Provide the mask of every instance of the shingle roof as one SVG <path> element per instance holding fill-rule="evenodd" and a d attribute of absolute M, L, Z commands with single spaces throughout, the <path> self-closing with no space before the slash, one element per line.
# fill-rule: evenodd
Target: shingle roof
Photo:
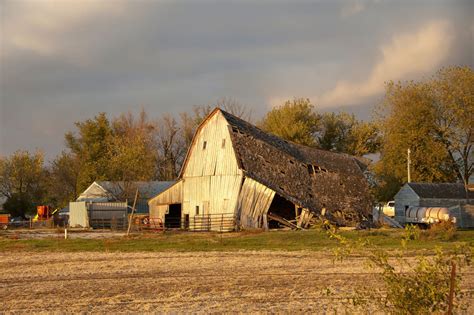
<path fill-rule="evenodd" d="M 419 197 L 424 198 L 429 198 L 452 199 L 466 199 L 466 191 L 464 185 L 459 183 L 416 183 L 412 182 L 406 184 L 412 188 Z M 468 198 L 474 199 L 474 191 L 468 191 Z"/>
<path fill-rule="evenodd" d="M 317 213 L 323 208 L 334 216 L 339 216 L 342 224 L 360 220 L 361 216 L 368 217 L 371 207 L 371 199 L 369 194 L 368 185 L 362 170 L 363 166 L 359 160 L 352 156 L 308 147 L 287 141 L 261 130 L 255 126 L 239 118 L 224 111 L 221 111 L 231 127 L 230 133 L 239 164 L 245 175 L 265 185 L 295 204 L 309 209 Z"/>

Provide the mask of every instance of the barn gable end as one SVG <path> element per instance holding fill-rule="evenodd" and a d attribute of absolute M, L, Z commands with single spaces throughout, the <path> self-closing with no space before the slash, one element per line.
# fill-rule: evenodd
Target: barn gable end
<path fill-rule="evenodd" d="M 203 220 L 213 221 L 213 216 L 233 216 L 236 227 L 251 228 L 268 228 L 270 219 L 287 226 L 304 226 L 313 215 L 321 213 L 323 209 L 329 218 L 340 224 L 349 225 L 368 217 L 371 207 L 371 202 L 368 191 L 368 185 L 363 173 L 361 161 L 351 156 L 305 147 L 282 139 L 262 131 L 256 127 L 226 112 L 216 108 L 202 123 L 197 129 L 180 174 L 180 198 L 174 198 L 174 202 L 179 199 L 183 226 L 192 230 L 202 228 Z M 165 194 L 177 196 L 177 193 L 165 192 L 149 201 L 150 206 L 156 206 L 162 214 L 169 210 L 170 201 L 163 202 Z M 193 227 L 192 220 L 202 222 Z"/>

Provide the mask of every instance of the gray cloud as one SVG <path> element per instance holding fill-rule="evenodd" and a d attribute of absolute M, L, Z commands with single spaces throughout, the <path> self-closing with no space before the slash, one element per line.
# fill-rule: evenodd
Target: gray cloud
<path fill-rule="evenodd" d="M 472 65 L 472 3 L 468 1 L 418 1 L 406 2 L 384 1 L 244 1 L 94 1 L 24 1 L 2 0 L 0 4 L 1 19 L 0 82 L 0 154 L 8 154 L 17 149 L 43 148 L 50 157 L 63 148 L 63 133 L 73 128 L 73 122 L 90 117 L 103 110 L 113 115 L 143 106 L 152 116 L 189 110 L 196 104 L 206 104 L 224 96 L 232 97 L 243 103 L 254 106 L 254 111 L 260 116 L 271 106 L 294 96 L 309 97 L 324 110 L 347 110 L 368 119 L 371 109 L 383 95 L 382 80 L 415 78 L 429 75 L 442 65 L 459 64 Z M 413 47 L 417 33 L 425 41 L 430 33 L 436 45 L 428 45 L 412 58 L 404 59 Z M 445 39 L 450 40 L 442 49 L 430 50 Z M 403 64 L 407 71 L 400 71 L 395 62 Z M 421 68 L 417 62 L 433 60 Z M 422 33 L 432 25 L 431 32 Z"/>

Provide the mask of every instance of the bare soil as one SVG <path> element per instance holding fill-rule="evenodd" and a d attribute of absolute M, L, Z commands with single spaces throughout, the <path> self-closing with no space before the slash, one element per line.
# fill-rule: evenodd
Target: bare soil
<path fill-rule="evenodd" d="M 302 252 L 246 252 L 208 252 L 186 253 L 165 252 L 159 253 L 36 253 L 30 252 L 0 253 L 0 313 L 61 313 L 65 312 L 136 313 L 170 312 L 177 313 L 268 312 L 273 313 L 365 313 L 376 309 L 355 310 L 350 303 L 354 288 L 361 287 L 372 291 L 380 286 L 375 274 L 365 265 L 362 258 L 355 257 L 333 264 L 330 256 L 322 253 Z M 472 290 L 474 286 L 474 275 L 468 272 L 462 287 Z M 467 313 L 474 314 L 472 304 Z"/>

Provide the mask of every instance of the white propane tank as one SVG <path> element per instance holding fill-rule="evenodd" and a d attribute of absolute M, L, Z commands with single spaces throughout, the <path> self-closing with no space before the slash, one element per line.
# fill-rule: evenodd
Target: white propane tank
<path fill-rule="evenodd" d="M 428 223 L 430 224 L 442 221 L 446 221 L 450 220 L 450 217 L 448 208 L 442 207 L 408 207 L 406 214 L 406 221 L 413 223 Z"/>

